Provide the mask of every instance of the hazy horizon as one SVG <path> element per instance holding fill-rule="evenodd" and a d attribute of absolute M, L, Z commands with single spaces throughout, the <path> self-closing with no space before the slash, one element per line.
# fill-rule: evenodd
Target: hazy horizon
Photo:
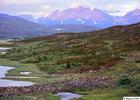
<path fill-rule="evenodd" d="M 140 7 L 140 1 L 138 0 L 126 0 L 128 1 L 120 0 L 115 1 L 111 0 L 101 0 L 103 1 L 95 0 L 75 0 L 77 1 L 73 0 L 68 1 L 62 0 L 56 1 L 58 0 L 26 0 L 22 1 L 16 0 L 1 0 L 0 3 L 0 13 L 3 13 L 13 15 L 17 15 L 28 14 L 32 15 L 36 17 L 43 16 L 43 15 L 46 16 L 56 10 L 63 10 L 69 8 L 77 7 L 80 6 L 84 6 L 88 7 L 95 8 L 102 10 L 112 15 L 117 16 L 122 16 L 131 11 L 135 9 L 139 9 Z"/>

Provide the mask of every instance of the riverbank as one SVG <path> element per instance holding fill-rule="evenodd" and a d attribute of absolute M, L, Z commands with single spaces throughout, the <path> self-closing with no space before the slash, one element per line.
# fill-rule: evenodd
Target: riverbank
<path fill-rule="evenodd" d="M 46 78 L 44 78 L 48 75 L 47 74 L 39 70 L 36 66 L 37 65 L 31 64 L 26 64 L 15 61 L 9 60 L 10 59 L 0 58 L 0 65 L 3 66 L 10 66 L 15 68 L 7 72 L 9 73 L 6 74 L 7 78 L 6 76 L 5 79 L 15 80 L 22 81 L 29 81 L 34 82 L 40 84 L 46 82 Z M 21 72 L 31 72 L 31 73 L 26 75 L 22 75 Z M 19 77 L 39 77 L 37 78 L 28 78 L 30 79 L 26 78 L 18 78 Z M 14 76 L 12 77 L 10 79 L 10 76 Z M 17 79 L 16 77 L 17 76 Z"/>
<path fill-rule="evenodd" d="M 7 73 L 9 72 L 7 71 L 14 69 L 14 67 L 2 66 L 0 66 L 0 73 L 1 71 L 0 76 L 0 87 L 13 87 L 14 86 L 19 87 L 30 86 L 34 84 L 35 83 L 25 81 L 21 81 L 11 80 L 3 79 L 5 78 Z"/>
<path fill-rule="evenodd" d="M 37 85 L 32 86 L 28 87 L 24 87 L 20 88 L 16 87 L 6 88 L 2 88 L 0 89 L 0 93 L 1 97 L 0 98 L 4 98 L 4 97 L 8 98 L 8 97 L 10 98 L 5 100 L 11 100 L 11 98 L 14 98 L 14 100 L 23 100 L 21 99 L 30 100 L 60 100 L 60 97 L 53 94 L 60 93 L 66 91 L 70 91 L 75 93 L 78 94 L 82 95 L 81 99 L 71 99 L 74 100 L 92 100 L 91 98 L 93 98 L 93 100 L 98 100 L 102 100 L 106 98 L 110 98 L 110 100 L 121 100 L 125 94 L 126 95 L 137 96 L 136 94 L 131 92 L 130 90 L 123 88 L 115 87 L 113 81 L 112 83 L 112 79 L 108 78 L 102 79 L 96 78 L 90 78 L 86 79 L 83 79 L 59 82 L 51 84 Z"/>
<path fill-rule="evenodd" d="M 90 74 L 92 77 L 97 76 L 99 75 L 94 72 L 94 76 L 92 76 L 92 74 L 88 73 L 84 75 L 85 74 L 78 74 L 62 75 L 64 74 L 56 75 L 52 75 L 49 77 L 45 77 L 40 80 L 36 79 L 11 79 L 13 80 L 17 80 L 22 81 L 20 80 L 27 81 L 31 81 L 39 83 L 37 84 L 48 83 L 60 83 L 58 84 L 57 85 L 59 90 L 60 88 L 63 90 L 59 92 L 63 92 L 68 91 L 75 92 L 75 90 L 77 94 L 80 94 L 84 96 L 80 97 L 84 99 L 82 100 L 92 100 L 89 98 L 97 98 L 97 100 L 102 100 L 103 98 L 107 98 L 111 97 L 113 99 L 110 100 L 113 100 L 114 97 L 116 99 L 114 100 L 119 100 L 125 95 L 136 96 L 138 96 L 127 89 L 121 88 L 123 89 L 118 89 L 118 87 L 114 88 L 111 88 L 111 85 L 110 85 L 107 87 L 102 91 L 101 92 L 100 87 L 96 89 L 97 88 L 90 87 L 90 89 L 86 88 L 87 89 L 82 89 L 80 86 L 80 88 L 72 90 L 73 89 L 68 89 L 68 90 L 64 87 L 67 87 L 70 85 L 66 86 L 63 86 L 63 89 L 62 86 L 64 84 L 66 84 L 62 81 L 59 80 L 63 80 L 68 79 L 76 80 L 81 79 L 78 77 L 83 77 L 84 79 L 88 79 L 88 75 Z M 54 88 L 56 89 L 58 89 L 54 87 L 56 86 L 50 85 L 53 87 L 49 87 L 48 86 L 48 84 L 44 84 L 47 85 L 47 86 L 42 85 L 38 85 L 34 87 L 30 88 L 27 87 L 27 90 L 35 90 L 34 92 L 30 92 L 26 91 L 25 87 L 23 88 L 18 88 L 18 89 L 14 87 L 12 88 L 4 88 L 1 90 L 0 91 L 6 91 L 6 93 L 9 93 L 9 91 L 13 93 L 17 92 L 15 91 L 19 91 L 23 92 L 15 96 L 6 96 L 6 97 L 13 98 L 17 98 L 17 100 L 23 100 L 19 98 L 24 98 L 25 100 L 33 100 L 31 99 L 29 98 L 33 97 L 31 98 L 35 97 L 37 99 L 32 99 L 35 100 L 39 100 L 38 98 L 45 98 L 41 100 L 46 100 L 47 97 L 47 100 L 55 100 L 56 97 L 56 100 L 60 100 L 61 99 L 53 94 L 52 93 L 56 93 L 56 92 L 51 91 L 47 91 Z M 15 61 L 13 61 L 6 59 L 1 59 L 1 62 L 5 65 L 9 64 L 18 67 L 16 68 L 20 67 L 22 69 L 15 71 L 19 71 L 19 72 L 27 67 L 28 68 L 27 64 L 20 63 Z M 78 86 L 79 87 L 81 83 L 82 84 L 83 84 L 83 80 L 82 82 L 81 80 L 73 83 L 74 85 L 77 84 Z M 11 74 L 12 76 L 12 74 L 19 75 L 20 77 L 20 73 L 15 74 L 12 70 Z M 88 86 L 86 85 L 90 86 L 89 81 L 86 84 L 85 82 L 85 86 Z M 21 67 L 19 66 L 22 65 L 25 67 Z M 48 88 L 48 90 L 45 89 L 48 87 Z M 111 89 L 113 90 L 111 92 L 110 88 Z M 40 87 L 40 91 L 38 90 Z M 39 92 L 43 90 L 43 92 Z M 26 75 L 28 76 L 32 75 L 30 74 L 31 75 Z M 97 82 L 99 81 L 97 80 L 96 80 Z M 56 82 L 59 81 L 60 81 L 61 82 Z M 96 92 L 93 91 L 96 90 Z M 9 75 L 10 75 L 10 74 L 6 74 Z M 87 90 L 89 91 L 84 91 Z M 8 95 L 10 94 L 5 94 Z M 7 98 L 5 99 L 8 100 Z M 33 66 L 32 68 L 34 68 Z M 10 98 L 9 100 L 11 100 Z M 7 62 L 9 63 L 6 63 Z M 77 91 L 78 90 L 80 91 Z"/>
<path fill-rule="evenodd" d="M 15 67 L 13 70 L 8 71 L 8 73 L 7 73 L 5 78 L 4 79 L 14 80 L 21 81 L 30 81 L 38 84 L 53 83 L 58 81 L 62 81 L 67 80 L 76 79 L 80 77 L 86 77 L 86 74 L 73 74 L 75 73 L 67 74 L 48 74 L 39 70 L 37 66 L 34 64 L 27 64 L 21 63 L 17 61 L 13 61 L 8 59 L 2 58 L 0 58 L 0 65 L 4 66 Z M 31 73 L 26 75 L 22 75 L 21 72 L 31 72 Z M 38 77 L 36 78 L 19 78 L 21 77 Z"/>
<path fill-rule="evenodd" d="M 31 86 L 27 87 L 4 87 L 0 88 L 0 95 L 3 96 L 18 95 L 20 95 L 32 93 L 55 93 L 67 91 L 72 91 L 74 89 L 78 88 L 83 89 L 81 88 L 90 89 L 98 88 L 109 87 L 114 87 L 114 85 L 112 84 L 114 84 L 111 78 L 87 78 L 85 79 L 72 80 L 66 81 L 68 80 L 63 81 L 50 84 L 38 85 Z"/>
<path fill-rule="evenodd" d="M 79 99 L 71 99 L 74 100 L 102 100 L 110 98 L 108 99 L 110 100 L 122 100 L 123 96 L 126 95 L 137 96 L 137 95 L 126 89 L 122 88 L 100 88 L 102 89 L 97 88 L 99 89 L 87 90 L 80 90 L 74 91 L 74 93 L 82 95 L 83 96 Z M 14 96 L 1 96 L 0 99 L 3 100 L 14 100 L 12 99 L 17 100 L 61 100 L 60 97 L 55 95 L 51 93 L 33 93 L 31 94 L 24 95 Z"/>

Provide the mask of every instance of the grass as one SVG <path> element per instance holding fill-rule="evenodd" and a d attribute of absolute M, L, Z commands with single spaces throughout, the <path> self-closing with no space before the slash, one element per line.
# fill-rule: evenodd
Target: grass
<path fill-rule="evenodd" d="M 25 72 L 23 71 L 27 72 L 25 71 L 29 72 L 32 72 L 32 74 L 27 75 L 30 76 L 34 76 L 32 77 L 38 76 L 42 76 L 46 74 L 42 72 L 41 72 L 36 65 L 32 64 L 27 64 L 21 63 L 17 61 L 12 61 L 8 59 L 6 59 L 0 58 L 0 65 L 3 66 L 7 66 L 11 67 L 9 66 L 14 67 L 16 68 L 14 69 L 10 71 L 9 71 L 7 75 L 14 76 L 21 76 L 20 72 Z"/>
<path fill-rule="evenodd" d="M 17 80 L 22 81 L 31 81 L 37 83 L 42 83 L 46 82 L 46 78 L 44 78 L 48 75 L 47 74 L 39 70 L 37 66 L 33 64 L 27 64 L 21 63 L 17 61 L 12 61 L 8 59 L 0 58 L 0 65 L 3 66 L 15 67 L 15 69 L 8 71 L 7 76 L 5 79 Z M 8 78 L 8 76 L 20 76 L 33 77 L 37 77 L 39 78 L 35 78 L 27 79 L 29 78 L 24 79 L 14 78 Z M 20 72 L 25 72 L 23 71 L 27 72 L 25 71 L 29 72 L 33 72 L 31 74 L 27 75 L 21 75 Z"/>
<path fill-rule="evenodd" d="M 66 75 L 62 76 L 59 76 L 55 75 L 55 76 L 47 74 L 44 72 L 39 70 L 37 66 L 34 64 L 29 64 L 28 62 L 28 64 L 17 62 L 19 61 L 13 61 L 8 59 L 0 58 L 0 65 L 3 66 L 15 67 L 15 69 L 8 71 L 7 76 L 5 79 L 15 80 L 24 81 L 29 81 L 34 82 L 38 84 L 47 83 L 52 83 L 58 81 L 64 80 L 68 78 L 69 77 L 64 76 Z M 36 78 L 22 78 L 24 79 L 20 78 L 13 78 L 8 76 L 17 76 L 21 77 L 19 76 L 32 77 L 38 77 Z M 19 73 L 24 71 L 31 72 L 32 72 L 31 74 L 27 75 L 22 75 Z"/>
<path fill-rule="evenodd" d="M 91 91 L 87 91 L 81 92 L 81 91 L 77 93 L 83 94 L 83 96 L 79 99 L 73 99 L 76 100 L 123 100 L 121 99 L 125 96 L 137 96 L 135 94 L 131 92 L 127 89 L 119 88 L 109 89 L 105 88 L 107 89 L 96 89 Z"/>
<path fill-rule="evenodd" d="M 125 30 L 125 28 L 123 29 L 107 29 L 102 31 L 96 32 L 99 34 L 89 33 L 69 34 L 62 33 L 64 34 L 53 35 L 49 37 L 45 37 L 32 39 L 19 42 L 17 42 L 17 47 L 14 48 L 7 53 L 4 57 L 11 58 L 9 59 L 17 60 L 20 62 L 29 63 L 33 63 L 37 65 L 39 69 L 46 72 L 51 74 L 54 73 L 64 71 L 68 69 L 72 69 L 76 68 L 81 69 L 83 66 L 95 68 L 94 67 L 100 68 L 100 66 L 98 65 L 108 64 L 112 61 L 116 62 L 121 60 L 122 61 L 123 61 L 128 57 L 131 52 L 140 50 L 139 46 L 139 42 L 138 40 L 139 35 L 137 32 L 138 28 L 132 33 L 129 32 L 129 30 L 133 30 L 133 27 L 129 26 L 130 28 L 126 29 L 126 32 L 121 30 Z M 134 34 L 132 38 L 131 39 L 131 34 Z M 68 68 L 68 62 L 70 66 Z M 131 41 L 129 40 L 132 39 Z"/>
<path fill-rule="evenodd" d="M 25 95 L 21 96 L 23 95 L 19 96 L 12 96 L 0 97 L 0 100 L 60 100 L 60 97 L 59 96 L 55 96 L 55 95 L 50 93 L 42 94 L 38 93 L 40 94 L 35 94 Z"/>
<path fill-rule="evenodd" d="M 13 41 L 4 40 L 0 40 L 0 46 L 5 47 L 9 47 L 14 46 Z"/>

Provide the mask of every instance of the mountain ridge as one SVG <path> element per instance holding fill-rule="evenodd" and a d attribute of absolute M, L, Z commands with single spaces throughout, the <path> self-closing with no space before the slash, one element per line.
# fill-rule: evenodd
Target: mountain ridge
<path fill-rule="evenodd" d="M 140 22 L 140 11 L 139 9 L 135 9 L 127 13 L 126 15 L 122 16 L 115 16 L 111 15 L 108 13 L 103 11 L 96 8 L 84 7 L 85 6 L 81 6 L 74 8 L 70 8 L 62 10 L 63 11 L 57 10 L 53 12 L 47 16 L 44 17 L 44 16 L 38 18 L 33 21 L 35 22 L 44 25 L 53 25 L 60 24 L 58 25 L 65 24 L 74 24 L 74 25 L 78 24 L 89 25 L 101 28 L 105 28 L 117 25 L 126 25 L 133 24 L 139 22 Z"/>
<path fill-rule="evenodd" d="M 31 35 L 35 35 L 44 33 L 48 32 L 46 30 L 46 27 L 42 25 L 40 25 L 36 23 L 34 23 L 30 21 L 28 21 L 19 17 L 15 16 L 10 16 L 6 14 L 0 14 L 0 35 L 7 36 L 5 35 L 9 36 L 7 35 L 14 36 L 19 35 L 19 37 L 22 36 Z"/>
<path fill-rule="evenodd" d="M 41 24 L 26 20 L 22 18 L 16 16 L 12 16 L 5 14 L 0 14 L 0 38 L 13 38 L 17 37 L 18 38 L 31 37 L 45 35 L 50 35 L 55 33 L 66 32 L 82 32 L 94 30 L 99 28 L 93 27 L 95 26 L 81 25 L 60 25 L 50 26 L 52 25 L 48 26 L 42 25 Z"/>

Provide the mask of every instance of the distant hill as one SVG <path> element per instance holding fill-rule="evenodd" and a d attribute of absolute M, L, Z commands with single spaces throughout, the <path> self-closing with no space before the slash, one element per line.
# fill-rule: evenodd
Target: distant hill
<path fill-rule="evenodd" d="M 87 25 L 77 25 L 68 24 L 64 25 L 52 25 L 48 26 L 50 30 L 51 28 L 54 32 L 55 33 L 60 33 L 71 32 L 75 33 L 80 32 L 87 32 L 95 30 L 93 31 L 98 30 L 100 29 L 98 28 L 93 26 Z"/>
<path fill-rule="evenodd" d="M 34 22 L 35 20 L 35 18 L 31 15 L 27 14 L 24 14 L 17 16 L 20 17 L 26 20 Z"/>
<path fill-rule="evenodd" d="M 63 25 L 63 27 L 59 25 L 52 26 L 48 26 L 40 25 L 40 24 L 29 21 L 26 20 L 19 17 L 7 15 L 5 14 L 0 14 L 0 37 L 3 38 L 9 38 L 20 37 L 18 38 L 23 37 L 31 37 L 43 35 L 48 35 L 61 32 L 83 32 L 90 31 L 96 29 L 96 28 L 92 26 L 82 25 Z M 29 17 L 31 17 L 30 15 Z"/>
<path fill-rule="evenodd" d="M 140 22 L 140 9 L 136 9 L 132 11 L 131 11 L 124 16 L 127 20 L 129 24 L 137 23 Z"/>
<path fill-rule="evenodd" d="M 30 36 L 34 36 L 42 34 L 46 34 L 50 32 L 49 31 L 45 26 L 34 23 L 30 21 L 25 20 L 19 17 L 6 15 L 7 14 L 0 14 L 0 36 L 3 37 L 13 37 L 18 36 L 16 37 Z"/>
<path fill-rule="evenodd" d="M 124 16 L 120 17 L 115 17 L 114 20 L 114 25 L 127 25 L 136 23 L 140 22 L 140 9 L 135 9 L 129 12 Z"/>

